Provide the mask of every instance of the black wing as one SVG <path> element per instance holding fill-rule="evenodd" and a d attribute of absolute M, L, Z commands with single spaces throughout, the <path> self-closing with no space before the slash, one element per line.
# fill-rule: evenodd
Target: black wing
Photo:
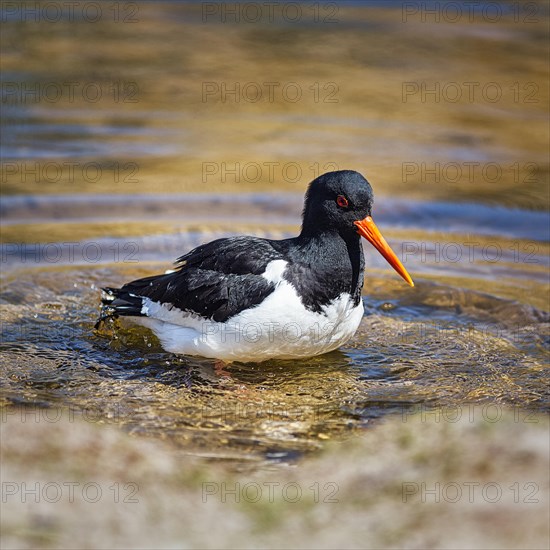
<path fill-rule="evenodd" d="M 175 263 L 181 267 L 196 267 L 226 274 L 244 275 L 248 274 L 259 275 L 264 272 L 268 263 L 273 260 L 284 259 L 280 247 L 274 248 L 279 243 L 255 237 L 243 236 L 218 239 L 197 247 L 188 253 L 178 258 Z"/>
<path fill-rule="evenodd" d="M 197 314 L 204 318 L 219 322 L 223 322 L 244 310 L 259 304 L 274 290 L 275 285 L 261 276 L 270 261 L 283 258 L 281 253 L 275 249 L 271 241 L 252 237 L 234 237 L 216 240 L 198 247 L 177 259 L 176 272 L 144 278 L 126 284 L 120 288 L 104 288 L 107 295 L 103 300 L 103 308 L 96 327 L 106 318 L 120 316 L 142 316 L 143 298 L 184 311 Z"/>

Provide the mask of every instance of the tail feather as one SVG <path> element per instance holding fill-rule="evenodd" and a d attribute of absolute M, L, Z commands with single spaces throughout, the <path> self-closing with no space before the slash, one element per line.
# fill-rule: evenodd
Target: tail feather
<path fill-rule="evenodd" d="M 131 293 L 127 289 L 106 287 L 101 289 L 104 293 L 101 300 L 102 304 L 99 318 L 94 326 L 97 330 L 103 322 L 111 318 L 116 318 L 120 316 L 142 316 L 142 298 Z"/>

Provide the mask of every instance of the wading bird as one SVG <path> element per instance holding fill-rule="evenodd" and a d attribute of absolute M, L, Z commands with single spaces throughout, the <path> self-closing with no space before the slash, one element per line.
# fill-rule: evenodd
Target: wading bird
<path fill-rule="evenodd" d="M 367 239 L 384 257 L 403 279 L 413 287 L 413 281 L 372 220 L 373 192 L 370 183 L 356 171 L 344 170 L 322 174 L 310 183 L 305 198 L 302 228 L 298 237 L 281 240 L 271 240 L 248 236 L 222 238 L 200 246 L 178 258 L 175 269 L 166 273 L 132 281 L 119 288 L 106 288 L 99 323 L 108 318 L 122 316 L 153 331 L 166 351 L 178 354 L 196 355 L 226 361 L 257 362 L 277 358 L 285 359 L 309 357 L 329 352 L 343 345 L 355 334 L 364 312 L 361 296 L 364 271 L 364 257 L 360 237 Z"/>

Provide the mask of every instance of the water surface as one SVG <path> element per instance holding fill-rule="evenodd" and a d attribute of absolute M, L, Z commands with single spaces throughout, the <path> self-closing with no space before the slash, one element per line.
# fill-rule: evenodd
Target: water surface
<path fill-rule="evenodd" d="M 77 410 L 98 422 L 113 422 L 140 436 L 168 440 L 178 451 L 229 460 L 240 468 L 266 461 L 287 462 L 321 447 L 326 440 L 347 438 L 387 414 L 405 415 L 417 407 L 505 406 L 533 410 L 548 410 L 548 165 L 546 8 L 541 5 L 535 23 L 518 22 L 509 14 L 496 24 L 480 18 L 449 25 L 402 20 L 402 11 L 380 2 L 339 5 L 337 22 L 275 20 L 254 25 L 204 21 L 200 3 L 139 3 L 138 21 L 124 24 L 105 17 L 100 21 L 22 21 L 15 17 L 3 24 L 2 151 L 2 404 Z M 130 279 L 165 270 L 175 258 L 196 245 L 220 236 L 245 233 L 282 239 L 298 232 L 304 186 L 320 172 L 349 167 L 365 173 L 376 190 L 375 219 L 415 280 L 414 290 L 403 284 L 375 251 L 366 246 L 365 317 L 355 338 L 337 352 L 304 361 L 272 361 L 261 365 L 233 364 L 221 375 L 210 360 L 166 354 L 147 330 L 110 325 L 94 332 L 101 286 L 121 284 Z M 464 83 L 496 83 L 503 95 L 497 102 L 465 94 L 459 101 L 411 92 L 417 86 L 465 89 Z M 298 101 L 289 100 L 292 88 L 303 93 Z M 262 91 L 258 101 L 242 92 Z M 67 82 L 74 83 L 74 96 L 67 95 Z M 265 83 L 274 83 L 272 102 Z"/>

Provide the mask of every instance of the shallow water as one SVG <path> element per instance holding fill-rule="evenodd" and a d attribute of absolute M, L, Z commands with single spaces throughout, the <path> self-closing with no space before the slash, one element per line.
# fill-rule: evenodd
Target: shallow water
<path fill-rule="evenodd" d="M 308 21 L 261 26 L 202 24 L 200 4 L 141 4 L 137 23 L 116 26 L 113 21 L 8 22 L 3 33 L 4 69 L 15 84 L 96 83 L 104 93 L 96 103 L 80 96 L 56 101 L 23 99 L 13 87 L 3 87 L 2 299 L 2 404 L 26 404 L 31 417 L 45 406 L 52 414 L 61 406 L 98 421 L 118 423 L 132 433 L 170 441 L 179 451 L 230 460 L 239 467 L 264 461 L 287 462 L 319 448 L 325 440 L 346 438 L 386 414 L 408 415 L 416 407 L 443 407 L 466 414 L 469 404 L 504 405 L 533 410 L 548 410 L 548 181 L 544 31 L 547 15 L 539 5 L 538 23 L 520 25 L 508 16 L 497 25 L 482 20 L 450 26 L 401 21 L 401 11 L 373 3 L 339 7 L 339 23 L 328 27 Z M 101 287 L 167 269 L 173 259 L 198 244 L 223 235 L 245 233 L 282 239 L 297 232 L 304 187 L 319 171 L 346 167 L 364 171 L 376 190 L 375 219 L 417 283 L 413 290 L 404 285 L 372 248 L 366 247 L 365 317 L 353 341 L 335 353 L 305 361 L 273 361 L 260 365 L 233 364 L 220 376 L 211 360 L 167 355 L 147 330 L 110 326 L 94 333 Z M 403 81 L 497 82 L 506 93 L 498 104 L 479 98 L 452 103 L 402 99 Z M 203 101 L 204 83 L 264 82 L 297 83 L 305 95 L 302 101 L 222 101 L 219 95 Z M 536 82 L 538 102 L 515 101 L 510 86 Z M 315 82 L 321 95 L 335 92 L 327 83 L 336 83 L 338 102 L 314 101 Z M 114 100 L 113 86 L 124 85 L 127 100 L 134 92 L 136 101 Z M 471 178 L 466 168 L 472 162 L 480 163 Z M 452 163 L 457 163 L 463 175 L 455 179 Z M 439 177 L 429 173 L 439 163 Z"/>
<path fill-rule="evenodd" d="M 29 405 L 29 419 L 42 407 L 63 406 L 94 420 L 119 423 L 131 432 L 169 440 L 181 450 L 205 456 L 236 460 L 237 465 L 264 460 L 286 461 L 318 448 L 325 439 L 346 437 L 387 412 L 407 416 L 414 408 L 439 406 L 466 411 L 471 403 L 500 404 L 541 411 L 548 408 L 547 356 L 549 316 L 536 306 L 545 300 L 532 291 L 537 285 L 544 294 L 548 266 L 541 242 L 536 213 L 523 213 L 534 217 L 525 242 L 537 247 L 531 263 L 515 262 L 509 249 L 507 261 L 488 262 L 480 255 L 471 262 L 454 263 L 434 255 L 410 254 L 407 264 L 418 286 L 409 289 L 367 248 L 366 315 L 355 338 L 338 352 L 304 361 L 273 361 L 259 365 L 233 364 L 220 376 L 211 360 L 173 356 L 162 351 L 154 337 L 144 329 L 108 326 L 96 333 L 93 329 L 99 302 L 99 288 L 170 267 L 167 259 L 204 241 L 228 233 L 227 228 L 246 221 L 253 226 L 255 215 L 264 220 L 261 235 L 277 239 L 290 234 L 296 196 L 279 195 L 275 201 L 261 196 L 246 196 L 227 200 L 206 196 L 157 198 L 134 197 L 136 210 L 155 207 L 151 221 L 160 217 L 168 227 L 172 209 L 214 213 L 218 231 L 204 232 L 209 219 L 185 217 L 193 229 L 150 235 L 146 215 L 142 234 L 121 238 L 84 238 L 77 242 L 70 235 L 74 214 L 81 229 L 97 230 L 96 224 L 125 226 L 118 213 L 126 205 L 98 196 L 90 205 L 75 197 L 39 199 L 7 198 L 6 230 L 23 231 L 27 214 L 25 209 L 31 208 L 38 227 L 57 227 L 60 240 L 3 245 L 4 271 L 2 310 L 3 402 Z M 438 210 L 436 204 L 413 207 L 411 215 L 403 206 L 398 225 L 382 207 L 379 219 L 396 251 L 402 239 L 391 237 L 408 228 L 419 231 L 416 221 L 424 209 Z M 458 235 L 446 232 L 435 216 L 429 216 L 431 228 L 409 244 L 429 241 L 464 243 Z M 481 234 L 492 229 L 484 222 L 475 241 L 507 250 L 515 241 Z M 476 208 L 470 208 L 470 228 L 475 228 Z M 493 231 L 497 234 L 500 220 L 496 208 Z M 398 210 L 400 203 L 389 201 L 390 211 Z M 460 228 L 461 209 L 456 210 L 456 222 Z M 250 219 L 243 218 L 241 208 L 250 212 Z M 453 219 L 445 219 L 445 227 L 453 227 Z M 61 218 L 60 208 L 72 213 Z M 503 274 L 498 283 L 493 282 L 498 272 Z M 101 201 L 107 206 L 98 214 Z"/>

